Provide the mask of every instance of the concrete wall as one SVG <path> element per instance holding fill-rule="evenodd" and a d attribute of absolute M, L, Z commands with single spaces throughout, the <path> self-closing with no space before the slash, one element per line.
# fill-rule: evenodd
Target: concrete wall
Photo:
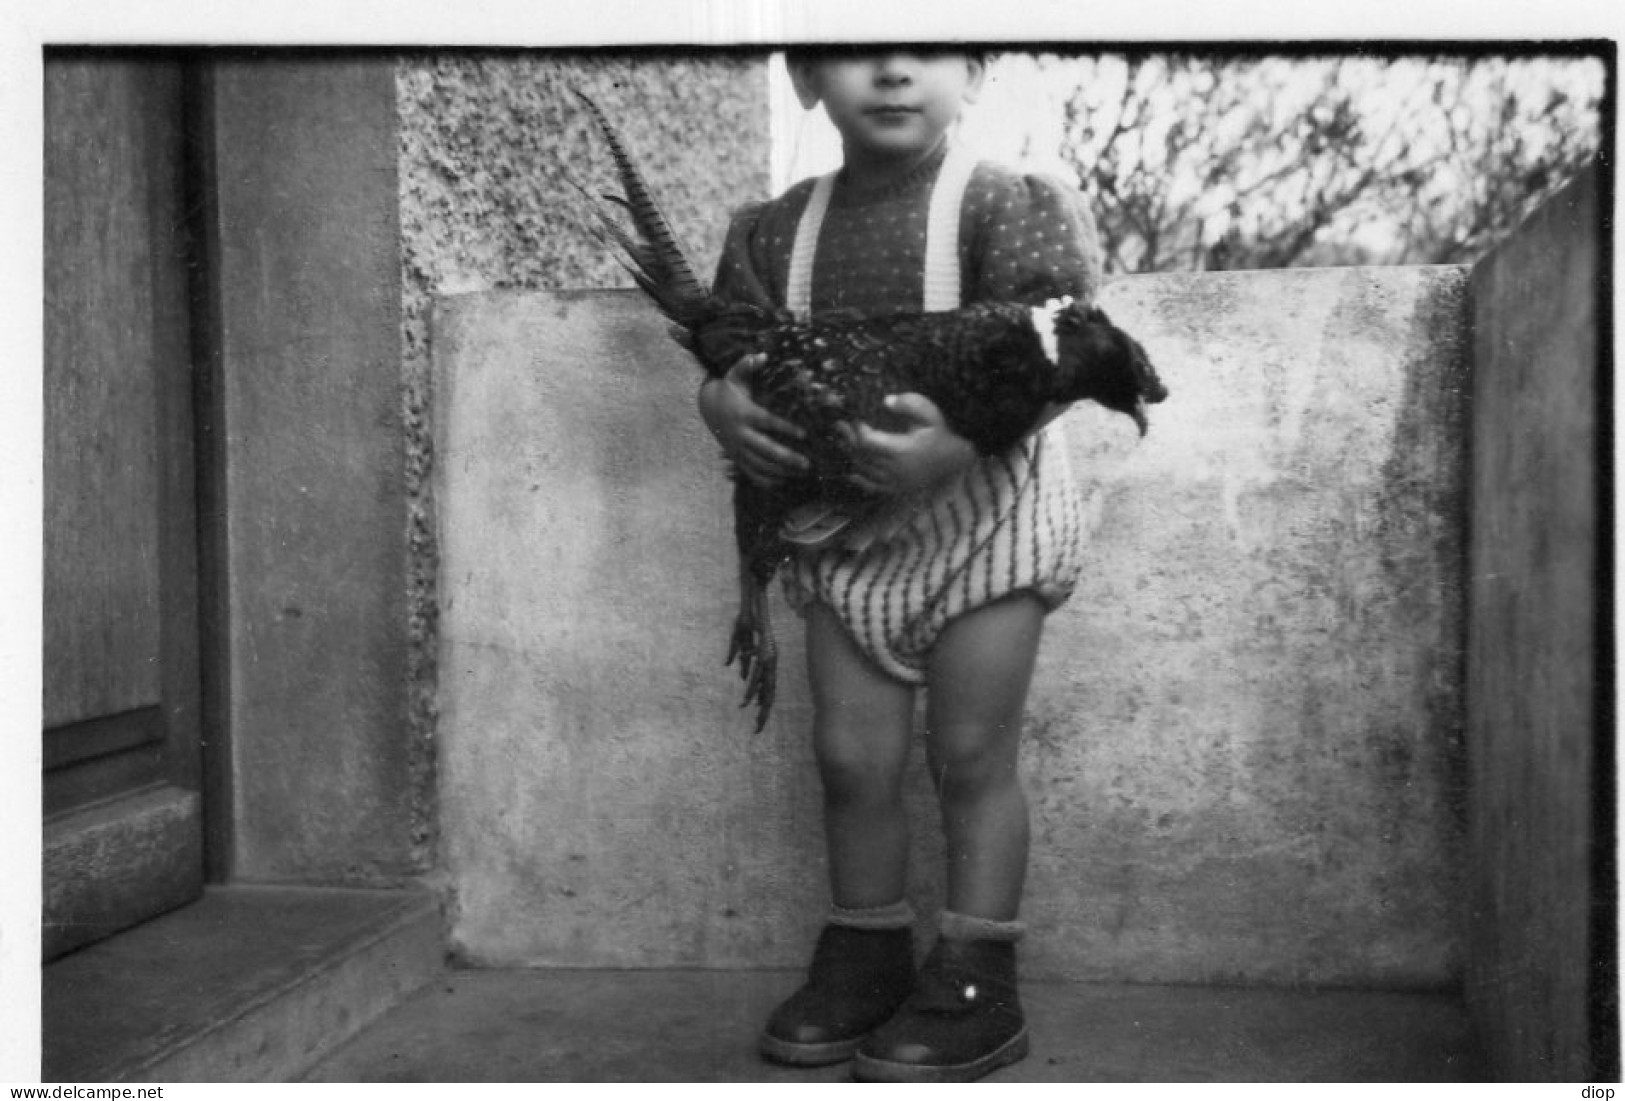
<path fill-rule="evenodd" d="M 1032 977 L 1442 986 L 1460 979 L 1464 273 L 1458 269 L 1349 270 L 1126 278 L 1103 296 L 1116 319 L 1143 339 L 1173 391 L 1146 438 L 1092 406 L 1066 421 L 1089 512 L 1095 566 L 1069 605 L 1051 618 L 1030 710 L 1024 764 L 1035 820 L 1025 971 Z M 443 301 L 434 335 L 440 541 L 442 816 L 456 951 L 481 965 L 800 966 L 827 903 L 798 621 L 781 614 L 786 680 L 773 722 L 755 737 L 722 661 L 734 594 L 726 484 L 692 405 L 696 377 L 638 295 L 482 293 Z M 908 794 L 916 822 L 917 906 L 930 915 L 941 897 L 935 814 L 917 756 Z"/>
<path fill-rule="evenodd" d="M 1500 1077 L 1516 1080 L 1616 1080 L 1619 1072 L 1612 893 L 1612 727 L 1603 706 L 1612 691 L 1605 659 L 1611 594 L 1601 586 L 1604 538 L 1599 416 L 1606 411 L 1598 341 L 1598 285 L 1604 229 L 1599 217 L 1598 176 L 1594 169 L 1569 187 L 1474 268 L 1472 280 L 1474 307 L 1473 481 L 1470 713 L 1473 910 L 1468 996 Z"/>
<path fill-rule="evenodd" d="M 217 183 L 212 229 L 216 268 L 211 324 L 219 360 L 210 448 L 218 496 L 203 507 L 220 539 L 223 694 L 230 746 L 231 874 L 245 880 L 358 883 L 391 880 L 426 870 L 413 840 L 409 749 L 405 737 L 405 506 L 400 441 L 400 311 L 393 67 L 386 58 L 230 56 L 214 60 L 209 78 L 209 150 Z"/>

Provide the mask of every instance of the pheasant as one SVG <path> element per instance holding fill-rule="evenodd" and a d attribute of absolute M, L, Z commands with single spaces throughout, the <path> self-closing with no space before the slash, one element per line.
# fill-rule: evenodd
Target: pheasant
<path fill-rule="evenodd" d="M 904 425 L 883 403 L 888 395 L 916 391 L 937 404 L 949 426 L 983 455 L 1001 454 L 1033 430 L 1046 406 L 1090 399 L 1132 418 L 1142 435 L 1147 429 L 1146 405 L 1163 401 L 1169 395 L 1141 346 L 1096 307 L 1064 298 L 1036 307 L 1013 303 L 981 303 L 950 311 L 823 315 L 798 320 L 787 311 L 719 300 L 700 283 L 612 122 L 592 99 L 577 91 L 608 143 L 624 195 L 594 196 L 578 187 L 594 210 L 601 238 L 619 250 L 625 267 L 670 323 L 671 334 L 713 378 L 721 378 L 745 354 L 765 357 L 751 384 L 754 401 L 806 431 L 801 448 L 811 462 L 808 474 L 765 488 L 733 472 L 733 501 L 741 599 L 724 664 L 737 664 L 746 686 L 741 707 L 757 704 L 757 732 L 764 728 L 774 703 L 778 652 L 769 616 L 768 586 L 795 545 L 825 545 L 887 506 L 889 499 L 865 493 L 850 481 L 853 462 L 839 425 L 859 420 L 888 431 Z M 615 208 L 629 216 L 634 232 L 625 230 Z"/>

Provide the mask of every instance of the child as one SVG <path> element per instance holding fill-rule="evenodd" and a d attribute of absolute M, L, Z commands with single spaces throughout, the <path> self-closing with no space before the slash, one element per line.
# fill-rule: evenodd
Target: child
<path fill-rule="evenodd" d="M 967 1082 L 1025 1056 L 1029 1042 L 1016 987 L 1015 949 L 1028 846 L 1028 812 L 1017 769 L 1020 722 L 1045 615 L 1068 597 L 1080 566 L 1080 513 L 1055 428 L 1038 431 L 1006 454 L 981 460 L 923 395 L 887 399 L 908 427 L 893 433 L 855 424 L 849 436 L 860 484 L 899 503 L 878 535 L 799 552 L 786 572 L 786 594 L 805 618 L 817 764 L 822 782 L 832 907 L 803 986 L 773 1012 L 760 1039 L 764 1055 L 794 1064 L 815 1065 L 854 1057 L 859 1079 Z M 982 87 L 985 60 L 978 53 L 814 50 L 790 53 L 789 71 L 803 107 L 822 104 L 843 140 L 843 168 L 735 215 L 716 280 L 718 294 L 799 311 L 949 309 L 978 300 L 1040 303 L 1065 295 L 1090 300 L 1101 282 L 1097 239 L 1075 189 L 977 162 L 948 141 L 948 130 Z M 905 884 L 908 840 L 901 791 L 917 687 L 927 690 L 926 749 L 947 842 L 947 897 L 938 939 L 916 976 Z M 751 401 L 749 359 L 700 389 L 700 412 L 743 476 L 767 485 L 806 469 L 795 428 Z"/>

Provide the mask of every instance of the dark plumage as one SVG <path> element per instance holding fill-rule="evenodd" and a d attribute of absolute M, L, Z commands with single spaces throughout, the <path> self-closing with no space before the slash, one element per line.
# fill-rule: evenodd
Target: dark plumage
<path fill-rule="evenodd" d="M 1047 405 L 1089 399 L 1132 417 L 1143 434 L 1147 427 L 1145 404 L 1163 401 L 1168 394 L 1140 345 L 1094 306 L 1066 301 L 1039 310 L 1014 303 L 985 303 L 945 312 L 826 316 L 800 322 L 785 312 L 719 301 L 702 286 L 683 254 L 614 127 L 593 101 L 579 93 L 606 136 L 625 195 L 602 197 L 629 214 L 636 235 L 629 234 L 605 206 L 592 199 L 604 233 L 619 247 L 634 279 L 672 323 L 673 335 L 715 379 L 724 376 L 743 354 L 764 354 L 766 362 L 754 377 L 753 396 L 758 403 L 807 431 L 803 449 L 813 464 L 810 474 L 766 489 L 736 475 L 734 498 L 736 540 L 740 558 L 741 603 L 726 662 L 738 661 L 747 686 L 743 704 L 758 703 L 758 731 L 768 718 L 774 697 L 777 651 L 768 617 L 767 586 L 789 552 L 786 523 L 794 512 L 822 503 L 854 519 L 885 503 L 851 484 L 852 463 L 835 426 L 855 420 L 890 430 L 902 425 L 882 403 L 888 395 L 917 391 L 934 401 L 952 429 L 986 455 L 1006 450 L 1031 431 Z M 1039 326 L 1054 328 L 1048 353 Z"/>

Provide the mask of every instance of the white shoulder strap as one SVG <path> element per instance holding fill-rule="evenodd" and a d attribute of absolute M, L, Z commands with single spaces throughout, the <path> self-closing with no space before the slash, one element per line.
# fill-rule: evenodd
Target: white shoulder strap
<path fill-rule="evenodd" d="M 961 304 L 961 276 L 959 244 L 960 216 L 965 190 L 977 163 L 976 157 L 957 144 L 951 145 L 934 186 L 928 211 L 923 299 L 923 310 L 930 311 L 957 309 Z"/>
<path fill-rule="evenodd" d="M 965 189 L 978 162 L 976 157 L 956 143 L 949 148 L 934 185 L 928 208 L 922 309 L 929 311 L 957 309 L 960 304 L 961 274 L 959 259 L 959 223 Z M 798 223 L 787 274 L 785 305 L 798 319 L 810 316 L 812 276 L 818 238 L 834 187 L 836 172 L 818 178 Z"/>
<path fill-rule="evenodd" d="M 807 204 L 799 220 L 791 254 L 787 279 L 785 306 L 798 318 L 805 320 L 811 313 L 812 270 L 818 237 L 829 203 L 837 173 L 832 172 L 817 179 Z"/>

